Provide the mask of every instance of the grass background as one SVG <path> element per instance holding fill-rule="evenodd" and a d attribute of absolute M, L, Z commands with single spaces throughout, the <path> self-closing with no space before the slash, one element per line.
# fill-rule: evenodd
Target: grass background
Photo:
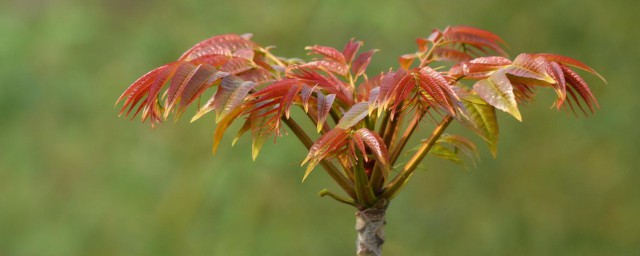
<path fill-rule="evenodd" d="M 267 143 L 256 163 L 250 161 L 249 140 L 241 140 L 235 148 L 223 147 L 215 157 L 210 154 L 213 115 L 191 125 L 185 120 L 151 129 L 148 125 L 117 118 L 113 103 L 127 85 L 152 68 L 171 61 L 196 42 L 217 34 L 254 32 L 254 39 L 263 45 L 277 45 L 276 53 L 283 56 L 304 56 L 304 46 L 317 44 L 341 47 L 353 36 L 366 42 L 365 48 L 380 48 L 369 70 L 384 70 L 396 65 L 396 56 L 413 51 L 415 38 L 428 35 L 431 29 L 463 24 L 491 30 L 508 41 L 512 55 L 522 52 L 551 52 L 571 56 L 590 64 L 609 80 L 607 87 L 593 76 L 585 75 L 602 107 L 593 117 L 585 118 L 550 110 L 553 93 L 548 91 L 532 104 L 522 107 L 523 124 L 501 114 L 501 134 L 498 158 L 493 160 L 483 146 L 482 163 L 470 171 L 436 159 L 427 159 L 427 171 L 417 173 L 402 194 L 392 204 L 388 214 L 386 255 L 640 255 L 639 100 L 635 89 L 640 56 L 637 10 L 639 1 L 383 1 L 179 1 L 174 2 L 136 1 L 11 0 L 0 3 L 0 255 L 352 255 L 354 250 L 353 209 L 315 195 L 322 188 L 336 189 L 324 172 L 315 172 L 305 184 L 299 183 L 304 170 L 298 166 L 306 151 L 293 137 L 280 138 L 277 146 Z"/>

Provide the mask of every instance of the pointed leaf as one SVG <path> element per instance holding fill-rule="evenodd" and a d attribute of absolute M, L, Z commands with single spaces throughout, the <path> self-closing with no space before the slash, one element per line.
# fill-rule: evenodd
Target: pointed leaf
<path fill-rule="evenodd" d="M 322 136 L 312 145 L 306 158 L 303 160 L 302 165 L 306 164 L 308 162 L 307 168 L 303 177 L 303 181 L 306 179 L 316 165 L 321 161 L 333 155 L 335 155 L 338 150 L 346 145 L 349 135 L 345 130 L 341 129 L 337 128 L 331 130 L 326 134 Z"/>
<path fill-rule="evenodd" d="M 320 61 L 314 61 L 306 63 L 293 66 L 289 69 L 306 69 L 326 71 L 335 73 L 344 76 L 348 73 L 348 69 L 346 64 L 334 61 L 322 60 Z"/>
<path fill-rule="evenodd" d="M 455 78 L 463 77 L 466 79 L 483 79 L 491 75 L 495 71 L 504 66 L 510 65 L 513 63 L 508 59 L 503 57 L 497 56 L 492 56 L 488 57 L 482 57 L 460 63 L 453 66 L 449 71 L 449 75 Z"/>
<path fill-rule="evenodd" d="M 468 61 L 472 59 L 472 57 L 467 53 L 454 49 L 441 47 L 439 48 L 434 49 L 433 55 L 435 60 L 442 61 L 459 62 Z"/>
<path fill-rule="evenodd" d="M 535 56 L 537 56 L 542 57 L 548 61 L 552 61 L 557 62 L 562 64 L 579 68 L 591 73 L 597 76 L 603 81 L 607 83 L 606 79 L 593 69 L 585 64 L 575 59 L 565 56 L 553 54 L 543 53 L 535 54 Z"/>
<path fill-rule="evenodd" d="M 495 108 L 487 103 L 476 95 L 469 94 L 461 100 L 465 108 L 466 115 L 458 115 L 459 118 L 463 116 L 462 123 L 468 126 L 487 142 L 493 156 L 495 157 L 497 152 L 497 148 L 499 129 Z"/>
<path fill-rule="evenodd" d="M 419 57 L 415 54 L 405 54 L 401 56 L 400 56 L 398 60 L 400 65 L 402 69 L 407 70 L 409 70 L 412 64 L 416 58 L 418 58 Z"/>
<path fill-rule="evenodd" d="M 246 38 L 238 35 L 232 34 L 226 34 L 224 35 L 218 35 L 198 43 L 184 53 L 179 59 L 187 61 L 195 59 L 199 57 L 212 54 L 227 55 L 231 55 L 231 53 L 238 50 L 247 49 L 252 49 L 257 46 Z"/>
<path fill-rule="evenodd" d="M 573 90 L 577 91 L 581 98 L 587 105 L 592 114 L 594 111 L 594 106 L 598 108 L 600 107 L 595 97 L 592 93 L 586 82 L 582 79 L 579 75 L 569 68 L 563 65 L 560 65 L 567 83 Z M 580 102 L 576 99 L 575 101 L 577 105 L 581 107 Z"/>
<path fill-rule="evenodd" d="M 356 54 L 363 43 L 360 41 L 356 41 L 353 37 L 344 47 L 342 52 L 347 63 L 351 63 L 352 62 L 355 55 Z"/>
<path fill-rule="evenodd" d="M 325 96 L 320 92 L 317 92 L 317 111 L 318 117 L 317 128 L 317 132 L 320 132 L 332 107 L 334 101 L 337 95 L 333 94 L 332 94 Z"/>
<path fill-rule="evenodd" d="M 246 132 L 250 130 L 251 126 L 251 121 L 250 119 L 246 119 L 242 127 L 241 128 L 236 134 L 232 142 L 232 146 L 236 146 L 235 145 L 241 136 L 245 134 Z"/>
<path fill-rule="evenodd" d="M 180 104 L 176 112 L 177 117 L 186 110 L 186 107 L 190 104 L 215 82 L 225 76 L 229 74 L 225 72 L 219 72 L 213 67 L 207 64 L 203 64 L 194 75 L 186 85 L 182 91 L 182 95 L 179 96 L 180 100 Z"/>
<path fill-rule="evenodd" d="M 346 129 L 350 128 L 355 125 L 367 116 L 369 112 L 369 106 L 368 102 L 361 102 L 352 106 L 343 116 L 340 120 L 336 127 L 342 129 Z"/>
<path fill-rule="evenodd" d="M 322 46 L 314 45 L 316 46 L 309 46 L 304 49 L 309 50 L 316 54 L 322 55 L 329 59 L 331 59 L 344 64 L 346 63 L 345 56 L 339 51 L 332 47 Z"/>
<path fill-rule="evenodd" d="M 524 79 L 526 80 L 519 80 L 527 84 L 533 84 L 550 85 L 556 83 L 553 79 L 547 72 L 547 62 L 541 57 L 535 57 L 529 54 L 519 54 L 513 62 L 511 66 L 504 68 L 504 72 L 509 75 Z"/>
<path fill-rule="evenodd" d="M 225 132 L 232 123 L 232 122 L 236 120 L 238 116 L 242 113 L 244 109 L 239 107 L 232 110 L 218 122 L 214 132 L 213 141 L 213 151 L 212 149 L 213 154 L 215 154 L 219 145 L 219 144 L 222 139 Z"/>
<path fill-rule="evenodd" d="M 448 144 L 461 151 L 465 154 L 475 162 L 475 159 L 479 159 L 479 154 L 476 145 L 471 141 L 461 136 L 457 135 L 448 134 L 444 134 L 436 141 L 439 143 L 444 143 Z"/>
<path fill-rule="evenodd" d="M 165 114 L 165 118 L 167 117 L 173 107 L 173 105 L 177 102 L 182 90 L 186 84 L 193 76 L 197 70 L 198 65 L 191 64 L 191 63 L 184 62 L 179 64 L 172 79 L 169 87 L 167 91 L 165 92 L 167 96 L 165 103 L 166 109 Z"/>
<path fill-rule="evenodd" d="M 354 77 L 358 77 L 364 73 L 368 66 L 374 53 L 378 51 L 374 49 L 363 53 L 358 56 L 356 60 L 352 63 L 351 70 L 353 74 Z"/>
<path fill-rule="evenodd" d="M 240 78 L 232 75 L 230 75 L 223 78 L 218 90 L 215 95 L 214 104 L 214 108 L 216 111 L 216 122 L 220 122 L 225 116 L 234 110 L 238 106 L 243 102 L 248 93 L 255 85 L 255 83 L 250 81 L 244 81 Z"/>
<path fill-rule="evenodd" d="M 390 168 L 388 150 L 382 138 L 376 133 L 369 130 L 365 128 L 358 129 L 354 134 L 359 140 L 363 141 L 365 145 L 369 148 L 376 159 L 381 166 L 383 170 L 383 176 L 387 179 L 389 174 Z M 367 154 L 366 149 L 365 151 L 361 151 L 363 155 Z"/>
<path fill-rule="evenodd" d="M 314 89 L 313 88 L 306 85 L 303 85 L 301 91 L 301 99 L 303 108 L 305 112 L 308 112 L 309 102 L 309 100 L 312 94 Z"/>
<path fill-rule="evenodd" d="M 517 120 L 521 121 L 521 115 L 518 109 L 513 90 L 513 88 L 503 71 L 498 71 L 486 79 L 478 81 L 473 87 L 473 90 L 484 100 L 491 105 L 514 116 Z"/>

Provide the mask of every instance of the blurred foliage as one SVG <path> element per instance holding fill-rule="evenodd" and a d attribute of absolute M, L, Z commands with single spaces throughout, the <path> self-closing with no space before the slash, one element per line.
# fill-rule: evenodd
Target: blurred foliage
<path fill-rule="evenodd" d="M 465 24 L 493 31 L 510 43 L 510 52 L 551 52 L 575 57 L 594 67 L 609 80 L 606 87 L 593 76 L 586 76 L 602 106 L 595 116 L 585 118 L 551 110 L 553 92 L 522 108 L 524 119 L 522 125 L 503 114 L 498 159 L 493 159 L 485 148 L 478 167 L 470 171 L 433 158 L 427 159 L 426 172 L 419 172 L 389 209 L 385 251 L 390 255 L 639 255 L 640 247 L 639 125 L 640 99 L 633 91 L 640 57 L 637 1 L 407 1 L 192 1 L 167 2 L 114 0 L 109 1 L 11 0 L 0 2 L 0 171 L 0 255 L 352 255 L 354 242 L 353 209 L 315 195 L 330 182 L 324 173 L 318 172 L 301 185 L 303 170 L 299 165 L 306 152 L 293 137 L 280 138 L 276 147 L 269 142 L 256 162 L 250 162 L 249 140 L 241 140 L 235 148 L 222 148 L 216 157 L 210 154 L 213 115 L 189 126 L 188 119 L 154 128 L 117 118 L 113 103 L 126 86 L 150 69 L 177 58 L 188 46 L 216 34 L 254 32 L 256 42 L 280 47 L 273 52 L 285 56 L 303 56 L 305 45 L 320 44 L 340 47 L 353 36 L 366 41 L 365 48 L 380 48 L 369 70 L 384 70 L 396 65 L 396 56 L 414 50 L 414 39 L 450 24 Z"/>

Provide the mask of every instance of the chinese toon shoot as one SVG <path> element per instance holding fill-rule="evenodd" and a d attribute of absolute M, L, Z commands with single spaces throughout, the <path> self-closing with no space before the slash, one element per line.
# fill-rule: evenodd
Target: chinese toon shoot
<path fill-rule="evenodd" d="M 196 44 L 177 60 L 154 69 L 133 83 L 117 101 L 124 103 L 120 113 L 132 118 L 138 115 L 153 126 L 173 115 L 178 119 L 190 105 L 197 105 L 197 113 L 191 118 L 192 122 L 211 112 L 215 112 L 214 153 L 230 125 L 235 121 L 243 124 L 239 131 L 233 131 L 236 140 L 244 134 L 252 138 L 252 158 L 256 158 L 265 140 L 287 134 L 287 129 L 310 151 L 302 163 L 307 170 L 300 174 L 303 180 L 319 165 L 343 191 L 321 191 L 320 196 L 327 196 L 356 208 L 357 255 L 380 255 L 384 237 L 385 209 L 411 177 L 427 154 L 458 162 L 465 156 L 473 161 L 477 156 L 476 147 L 469 139 L 443 132 L 454 121 L 472 130 L 487 143 L 495 156 L 499 130 L 496 115 L 498 109 L 519 120 L 523 119 L 517 106 L 532 99 L 538 88 L 554 90 L 558 97 L 553 104 L 556 109 L 566 108 L 573 112 L 593 113 L 598 104 L 587 84 L 575 71 L 579 69 L 593 74 L 604 80 L 596 71 L 579 61 L 565 56 L 544 53 L 520 54 L 511 60 L 502 48 L 504 41 L 493 33 L 471 27 L 457 26 L 434 31 L 427 37 L 417 39 L 417 52 L 399 56 L 399 67 L 386 71 L 366 72 L 375 50 L 359 53 L 363 43 L 352 39 L 341 49 L 316 45 L 305 48 L 315 57 L 312 61 L 274 56 L 270 50 L 250 40 L 252 35 L 219 35 Z M 418 126 L 434 127 L 431 133 L 413 133 Z M 316 129 L 306 130 L 299 126 L 303 122 L 312 122 Z M 291 108 L 301 108 L 305 115 L 290 116 Z M 407 145 L 412 135 L 420 139 L 419 145 Z M 317 140 L 311 140 L 313 133 L 321 134 Z M 399 161 L 400 156 L 408 154 L 410 158 Z"/>

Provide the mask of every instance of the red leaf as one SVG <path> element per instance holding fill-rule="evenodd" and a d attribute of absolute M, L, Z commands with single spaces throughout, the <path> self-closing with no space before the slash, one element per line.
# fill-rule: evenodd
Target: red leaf
<path fill-rule="evenodd" d="M 314 45 L 316 46 L 309 46 L 304 49 L 309 50 L 316 54 L 322 55 L 329 59 L 331 59 L 340 63 L 345 64 L 346 64 L 345 56 L 339 51 L 332 47 L 322 46 Z"/>
<path fill-rule="evenodd" d="M 460 26 L 446 28 L 443 35 L 445 43 L 451 43 L 464 44 L 476 47 L 481 51 L 485 51 L 485 48 L 488 48 L 502 55 L 507 56 L 506 52 L 498 45 L 504 43 L 504 41 L 494 34 L 488 31 L 478 29 L 470 27 Z"/>
<path fill-rule="evenodd" d="M 224 78 L 221 83 L 218 90 L 215 94 L 213 104 L 216 111 L 216 122 L 221 121 L 226 115 L 230 113 L 240 105 L 244 100 L 249 92 L 255 85 L 255 83 L 250 81 L 245 81 L 233 75 L 229 75 Z"/>
<path fill-rule="evenodd" d="M 176 102 L 176 98 L 180 95 L 180 91 L 183 85 L 185 80 L 190 79 L 197 69 L 197 65 L 190 63 L 186 62 L 182 62 L 178 66 L 172 79 L 169 87 L 166 92 L 167 96 L 165 102 L 165 106 L 167 106 L 167 109 L 171 109 L 173 105 Z M 170 111 L 165 111 L 165 119 L 168 115 Z"/>
<path fill-rule="evenodd" d="M 377 50 L 370 50 L 370 51 L 360 54 L 357 58 L 353 63 L 351 67 L 354 77 L 358 77 L 364 73 L 367 67 L 370 62 L 373 55 Z"/>
<path fill-rule="evenodd" d="M 221 67 L 220 70 L 223 71 L 227 72 L 234 75 L 251 69 L 254 68 L 252 61 L 242 58 L 232 58 Z"/>
<path fill-rule="evenodd" d="M 459 62 L 468 61 L 472 59 L 472 58 L 469 54 L 462 51 L 457 50 L 448 48 L 444 48 L 440 47 L 441 48 L 436 48 L 433 53 L 435 61 L 436 60 L 442 61 Z"/>
<path fill-rule="evenodd" d="M 243 37 L 238 35 L 232 34 L 227 34 L 223 35 L 218 35 L 198 43 L 184 53 L 179 59 L 180 60 L 190 61 L 199 57 L 212 54 L 224 55 L 231 56 L 232 53 L 239 50 L 248 49 L 252 49 L 258 46 L 254 43 Z"/>
<path fill-rule="evenodd" d="M 489 57 L 482 57 L 474 59 L 470 61 L 463 62 L 455 65 L 449 70 L 449 75 L 455 78 L 463 77 L 467 79 L 483 79 L 488 77 L 499 68 L 512 64 L 510 60 L 506 58 L 497 56 L 493 56 Z"/>
<path fill-rule="evenodd" d="M 556 82 L 552 85 L 558 97 L 554 104 L 558 110 L 565 101 L 567 92 L 566 91 L 566 82 L 563 71 L 560 66 L 557 62 L 549 62 L 547 73 L 551 75 Z"/>
<path fill-rule="evenodd" d="M 455 116 L 454 108 L 458 99 L 457 95 L 455 93 L 451 88 L 448 81 L 438 72 L 431 68 L 427 66 L 419 70 L 418 75 L 419 80 L 421 88 L 428 92 L 431 97 L 435 100 L 435 103 L 444 108 L 450 115 Z"/>
<path fill-rule="evenodd" d="M 344 47 L 342 52 L 347 63 L 351 63 L 352 62 L 355 55 L 356 54 L 363 43 L 360 41 L 355 41 L 355 38 L 352 38 Z"/>
<path fill-rule="evenodd" d="M 347 144 L 347 140 L 349 135 L 345 130 L 337 128 L 331 130 L 327 133 L 319 138 L 311 147 L 307 156 L 302 163 L 302 165 L 308 162 L 307 169 L 303 178 L 303 182 L 306 179 L 316 165 L 322 160 L 328 158 L 332 156 L 336 156 L 340 151 L 339 149 L 343 148 Z"/>
<path fill-rule="evenodd" d="M 185 89 L 183 93 L 179 108 L 178 109 L 178 113 L 183 113 L 186 109 L 186 107 L 192 103 L 197 98 L 207 89 L 211 87 L 211 85 L 218 81 L 219 79 L 224 77 L 228 75 L 228 73 L 220 71 L 215 71 L 215 69 L 211 68 L 212 69 L 205 72 L 211 72 L 205 80 L 201 84 L 195 83 L 190 83 Z"/>
<path fill-rule="evenodd" d="M 318 92 L 317 93 L 317 111 L 318 117 L 317 128 L 317 132 L 320 132 L 332 107 L 334 101 L 337 95 L 333 94 L 328 95 L 325 97 L 322 93 Z"/>
<path fill-rule="evenodd" d="M 347 74 L 348 70 L 346 64 L 334 61 L 323 60 L 321 61 L 314 61 L 290 67 L 291 70 L 300 69 L 314 70 L 318 70 L 328 72 L 332 72 L 344 76 Z"/>
<path fill-rule="evenodd" d="M 274 81 L 274 77 L 272 73 L 262 68 L 258 68 L 256 69 L 250 70 L 237 75 L 241 78 L 246 81 L 252 81 L 256 83 L 257 84 L 263 84 L 265 83 Z"/>
<path fill-rule="evenodd" d="M 504 70 L 509 75 L 517 77 L 526 79 L 527 84 L 535 84 L 550 85 L 556 82 L 551 77 L 547 72 L 547 62 L 543 58 L 528 54 L 519 54 L 513 62 L 511 66 L 506 67 Z"/>
<path fill-rule="evenodd" d="M 389 163 L 389 159 L 388 150 L 381 137 L 376 133 L 369 130 L 365 128 L 361 128 L 354 133 L 354 135 L 357 139 L 362 141 L 371 151 L 375 157 L 378 162 L 383 168 L 383 174 L 386 180 L 388 176 L 390 168 Z M 362 153 L 366 158 L 367 152 L 360 147 Z"/>
<path fill-rule="evenodd" d="M 561 68 L 565 77 L 566 81 L 571 87 L 573 89 L 578 92 L 583 101 L 586 103 L 591 113 L 594 113 L 594 105 L 599 108 L 599 105 L 595 97 L 592 93 L 586 82 L 582 79 L 579 75 L 569 68 L 561 64 Z M 582 108 L 579 101 L 574 98 L 577 105 Z M 586 114 L 584 110 L 582 111 Z"/>
<path fill-rule="evenodd" d="M 600 74 L 590 67 L 583 63 L 575 59 L 565 56 L 553 54 L 543 53 L 535 54 L 535 56 L 537 56 L 542 57 L 548 61 L 554 61 L 562 64 L 579 68 L 589 72 L 599 77 L 602 81 L 606 82 L 605 78 L 600 75 Z"/>

